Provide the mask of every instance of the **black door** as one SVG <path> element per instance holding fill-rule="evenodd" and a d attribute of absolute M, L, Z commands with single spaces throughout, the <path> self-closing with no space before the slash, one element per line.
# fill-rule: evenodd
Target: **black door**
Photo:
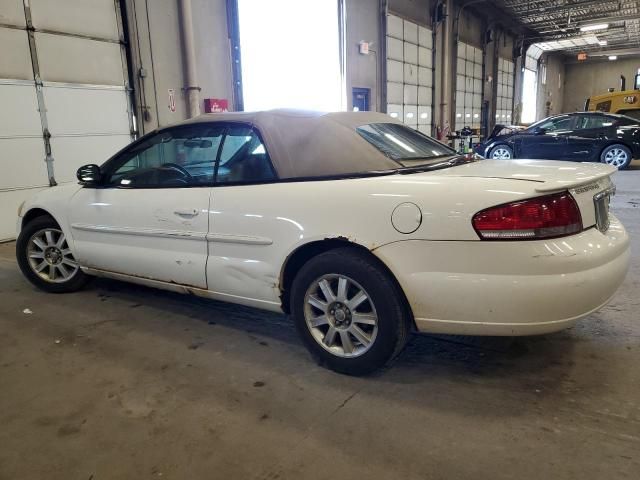
<path fill-rule="evenodd" d="M 568 136 L 568 159 L 576 161 L 597 161 L 603 145 L 607 138 L 615 137 L 617 119 L 606 115 L 586 114 L 576 115 L 576 121 L 573 130 Z"/>
<path fill-rule="evenodd" d="M 572 130 L 574 122 L 574 117 L 567 115 L 563 115 L 545 120 L 531 126 L 520 135 L 517 141 L 517 158 L 536 159 L 549 159 L 562 160 L 567 159 L 568 151 L 568 137 Z"/>

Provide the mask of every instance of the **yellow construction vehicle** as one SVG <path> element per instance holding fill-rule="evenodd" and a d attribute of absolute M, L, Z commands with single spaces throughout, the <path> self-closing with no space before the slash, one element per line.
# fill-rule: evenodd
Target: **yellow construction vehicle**
<path fill-rule="evenodd" d="M 611 88 L 608 93 L 592 96 L 587 99 L 585 105 L 585 111 L 598 111 L 623 114 L 640 120 L 640 73 L 635 75 L 633 90 L 625 90 L 625 79 L 621 75 L 621 91 L 614 91 Z"/>

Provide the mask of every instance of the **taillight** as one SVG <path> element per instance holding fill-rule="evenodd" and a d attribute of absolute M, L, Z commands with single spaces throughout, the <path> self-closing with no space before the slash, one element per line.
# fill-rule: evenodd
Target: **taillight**
<path fill-rule="evenodd" d="M 582 231 L 582 222 L 579 209 L 573 197 L 567 192 L 549 195 L 492 207 L 481 211 L 475 214 L 472 221 L 474 228 L 482 239 L 489 240 L 540 239 L 563 236 L 576 233 Z"/>

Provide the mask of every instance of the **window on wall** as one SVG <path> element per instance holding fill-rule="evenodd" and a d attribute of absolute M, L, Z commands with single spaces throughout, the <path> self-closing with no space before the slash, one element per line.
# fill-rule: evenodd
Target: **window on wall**
<path fill-rule="evenodd" d="M 498 58 L 498 65 L 497 86 L 496 109 L 496 123 L 501 124 L 508 125 L 512 124 L 513 97 L 514 85 L 514 63 L 504 58 Z"/>
<path fill-rule="evenodd" d="M 457 63 L 456 92 L 456 97 L 455 104 L 456 108 L 455 119 L 455 130 L 459 130 L 465 127 L 480 128 L 481 124 L 482 80 L 482 50 L 466 43 L 460 42 L 458 46 Z"/>
<path fill-rule="evenodd" d="M 389 115 L 402 121 L 409 126 L 428 135 L 432 135 L 432 30 L 394 15 L 387 15 L 387 111 Z"/>

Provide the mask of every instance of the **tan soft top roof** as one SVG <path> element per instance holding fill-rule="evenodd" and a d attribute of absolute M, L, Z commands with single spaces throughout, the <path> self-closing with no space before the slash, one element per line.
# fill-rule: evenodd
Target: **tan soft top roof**
<path fill-rule="evenodd" d="M 185 123 L 214 122 L 239 122 L 252 124 L 258 129 L 266 145 L 267 150 L 280 178 L 293 178 L 327 176 L 383 170 L 398 168 L 399 164 L 387 157 L 359 135 L 355 130 L 359 126 L 372 123 L 400 123 L 387 115 L 373 112 L 341 112 L 329 113 L 295 110 L 271 110 L 271 111 L 204 114 Z"/>

